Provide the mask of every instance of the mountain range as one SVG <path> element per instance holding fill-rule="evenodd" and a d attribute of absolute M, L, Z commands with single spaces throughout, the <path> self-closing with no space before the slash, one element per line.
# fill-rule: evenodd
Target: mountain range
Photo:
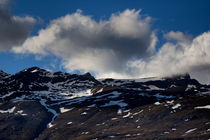
<path fill-rule="evenodd" d="M 199 83 L 196 79 L 192 79 L 189 74 L 178 75 L 160 78 L 156 77 L 133 79 L 97 79 L 88 72 L 82 75 L 59 72 L 51 72 L 37 67 L 33 67 L 21 71 L 15 74 L 10 74 L 0 71 L 0 139 L 5 140 L 75 140 L 128 140 L 157 139 L 210 139 L 210 86 Z"/>

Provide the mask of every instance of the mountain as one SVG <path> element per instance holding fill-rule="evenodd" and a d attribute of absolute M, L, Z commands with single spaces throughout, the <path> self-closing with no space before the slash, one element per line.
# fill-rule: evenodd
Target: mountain
<path fill-rule="evenodd" d="M 201 84 L 196 80 L 191 78 L 189 74 L 179 75 L 171 77 L 160 78 L 128 79 L 95 79 L 89 72 L 82 75 L 59 72 L 51 72 L 37 67 L 33 67 L 21 71 L 15 74 L 10 74 L 0 71 L 0 139 L 9 140 L 14 140 L 18 139 L 25 140 L 29 140 L 33 139 L 40 140 L 99 140 L 112 139 L 116 140 L 129 139 L 135 140 L 144 139 L 206 139 L 210 138 L 210 86 Z"/>

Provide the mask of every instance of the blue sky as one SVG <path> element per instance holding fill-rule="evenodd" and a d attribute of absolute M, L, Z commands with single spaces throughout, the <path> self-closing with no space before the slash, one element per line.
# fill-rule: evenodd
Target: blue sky
<path fill-rule="evenodd" d="M 199 34 L 209 29 L 210 25 L 210 19 L 208 18 L 209 14 L 209 6 L 210 2 L 207 0 L 197 1 L 199 0 L 175 0 L 177 1 L 160 0 L 156 1 L 152 0 L 101 0 L 102 1 L 94 0 L 88 0 L 86 1 L 80 0 L 29 0 L 31 1 L 26 0 L 17 0 L 11 5 L 12 12 L 16 15 L 25 15 L 25 14 L 37 17 L 39 17 L 44 20 L 47 25 L 49 20 L 54 19 L 67 14 L 72 13 L 79 9 L 83 10 L 85 14 L 90 15 L 97 19 L 106 18 L 110 16 L 110 14 L 117 12 L 122 11 L 128 8 L 131 9 L 142 9 L 143 14 L 151 16 L 155 19 L 154 24 L 153 23 L 154 28 L 159 29 L 164 31 L 171 30 L 178 30 L 191 33 L 189 34 Z"/>
<path fill-rule="evenodd" d="M 11 14 L 17 16 L 25 16 L 27 15 L 39 19 L 41 22 L 34 27 L 30 36 L 36 35 L 39 30 L 48 26 L 49 22 L 54 19 L 70 14 L 74 13 L 77 9 L 81 9 L 84 15 L 91 15 L 94 20 L 98 21 L 101 19 L 105 20 L 109 18 L 111 14 L 124 11 L 126 9 L 142 9 L 141 16 L 146 17 L 150 16 L 153 20 L 151 22 L 151 28 L 155 31 L 158 38 L 157 48 L 161 47 L 166 41 L 163 37 L 163 34 L 170 31 L 179 31 L 192 36 L 195 37 L 210 29 L 210 17 L 209 19 L 210 8 L 209 10 L 210 1 L 206 0 L 199 1 L 197 0 L 175 0 L 177 1 L 160 0 L 156 1 L 152 0 L 98 0 L 33 0 L 17 0 L 15 1 L 11 1 L 9 6 L 11 11 Z M 33 66 L 37 66 L 55 71 L 66 71 L 66 69 L 60 66 L 60 58 L 52 55 L 43 57 L 42 59 L 37 59 L 37 56 L 30 54 L 16 54 L 10 51 L 0 52 L 0 69 L 1 69 L 9 73 L 14 73 L 25 68 Z"/>

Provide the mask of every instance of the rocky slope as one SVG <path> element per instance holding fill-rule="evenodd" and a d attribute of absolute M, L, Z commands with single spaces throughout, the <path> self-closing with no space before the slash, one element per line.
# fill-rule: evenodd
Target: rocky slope
<path fill-rule="evenodd" d="M 25 140 L 35 139 L 40 140 L 78 140 L 125 139 L 194 139 L 206 139 L 210 138 L 210 86 L 201 84 L 193 78 L 192 80 L 188 74 L 184 75 L 165 78 L 129 79 L 96 79 L 88 73 L 81 75 L 58 72 L 53 73 L 37 67 L 33 67 L 19 72 L 13 75 L 0 71 L 0 139 L 10 140 L 14 140 L 18 139 Z"/>

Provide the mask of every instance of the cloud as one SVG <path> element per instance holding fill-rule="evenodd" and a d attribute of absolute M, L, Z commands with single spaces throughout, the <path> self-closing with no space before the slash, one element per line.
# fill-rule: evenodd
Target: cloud
<path fill-rule="evenodd" d="M 5 5 L 9 3 L 9 0 L 0 0 L 0 5 Z"/>
<path fill-rule="evenodd" d="M 30 37 L 21 45 L 14 48 L 13 47 L 13 51 L 17 53 L 27 53 L 47 55 L 51 54 L 62 58 L 64 67 L 69 71 L 79 70 L 84 71 L 89 71 L 93 72 L 98 76 L 103 74 L 115 73 L 115 74 L 119 73 L 123 74 L 128 72 L 127 65 L 128 60 L 132 60 L 146 58 L 154 53 L 155 47 L 157 40 L 155 33 L 151 29 L 150 25 L 151 19 L 150 17 L 142 18 L 139 10 L 126 10 L 120 13 L 116 13 L 111 15 L 109 19 L 97 21 L 87 15 L 83 15 L 79 9 L 76 13 L 66 15 L 66 16 L 56 19 L 50 22 L 49 26 L 44 29 L 40 30 L 37 36 Z"/>
<path fill-rule="evenodd" d="M 10 49 L 11 47 L 22 44 L 28 36 L 32 28 L 36 22 L 36 21 L 33 17 L 27 16 L 22 17 L 18 16 L 12 16 L 8 8 L 4 6 L 3 6 L 1 7 L 0 8 L 0 51 L 5 51 Z M 5 4 L 9 1 L 4 0 L 0 0 L 0 4 Z"/>
<path fill-rule="evenodd" d="M 112 14 L 109 19 L 97 21 L 90 17 L 92 16 L 83 15 L 80 10 L 72 14 L 67 15 L 51 21 L 47 27 L 39 31 L 37 36 L 28 37 L 22 45 L 17 46 L 12 49 L 14 53 L 42 55 L 53 55 L 61 58 L 63 67 L 70 72 L 77 70 L 84 72 L 89 71 L 95 73 L 97 77 L 129 78 L 150 77 L 162 77 L 186 73 L 190 73 L 194 78 L 198 79 L 203 83 L 210 83 L 210 60 L 210 32 L 206 32 L 194 38 L 179 31 L 171 31 L 165 34 L 166 41 L 157 51 L 156 46 L 157 38 L 154 31 L 151 28 L 151 17 L 142 18 L 141 11 L 128 9 L 123 12 Z"/>
<path fill-rule="evenodd" d="M 188 42 L 192 41 L 192 37 L 189 35 L 183 33 L 179 31 L 174 32 L 176 31 L 171 31 L 169 32 L 165 34 L 164 33 L 164 38 L 166 38 L 168 40 L 180 41 L 184 42 Z"/>
<path fill-rule="evenodd" d="M 143 60 L 138 60 L 130 62 L 131 70 L 135 71 L 136 75 L 142 76 L 169 76 L 178 74 L 189 73 L 191 74 L 191 76 L 199 80 L 200 82 L 205 83 L 210 83 L 210 49 L 210 31 L 202 34 L 196 37 L 189 42 L 184 42 L 181 40 L 175 43 L 167 42 L 162 46 L 158 52 L 147 61 Z"/>

